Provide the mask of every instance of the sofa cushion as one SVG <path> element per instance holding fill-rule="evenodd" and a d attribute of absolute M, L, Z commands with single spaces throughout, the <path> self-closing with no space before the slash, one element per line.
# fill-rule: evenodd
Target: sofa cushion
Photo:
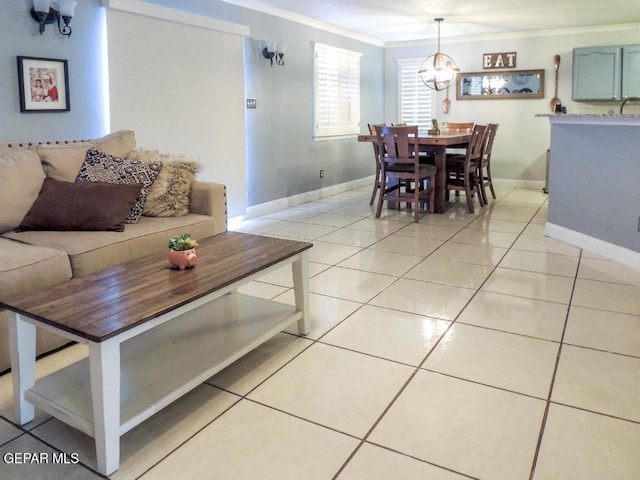
<path fill-rule="evenodd" d="M 36 152 L 26 149 L 6 154 L 0 157 L 0 234 L 14 229 L 18 226 L 38 195 L 45 177 L 44 172 L 40 163 L 40 159 Z"/>
<path fill-rule="evenodd" d="M 0 300 L 9 301 L 12 297 L 22 294 L 43 289 L 56 284 L 67 281 L 72 277 L 71 267 L 67 254 L 59 249 L 27 245 L 8 239 L 0 237 Z M 0 309 L 0 372 L 10 367 L 9 362 L 8 335 L 7 321 L 8 317 L 8 311 Z M 70 341 L 57 335 L 48 334 L 39 328 L 36 336 L 37 342 L 36 351 L 40 353 L 49 351 Z"/>
<path fill-rule="evenodd" d="M 161 162 L 144 162 L 120 158 L 95 149 L 89 149 L 84 162 L 76 178 L 76 182 L 103 182 L 125 184 L 140 184 L 144 185 L 131 209 L 127 218 L 127 223 L 136 223 L 141 217 L 146 199 L 151 185 L 157 177 L 162 167 Z"/>
<path fill-rule="evenodd" d="M 40 157 L 46 176 L 53 179 L 70 182 L 74 181 L 84 161 L 88 149 L 96 146 L 91 142 L 80 142 L 70 144 L 38 145 L 35 149 Z"/>
<path fill-rule="evenodd" d="M 16 295 L 42 289 L 68 280 L 72 277 L 72 273 L 69 259 L 66 253 L 61 249 L 42 246 L 27 245 L 10 239 L 0 237 L 0 299 L 7 300 Z"/>
<path fill-rule="evenodd" d="M 134 132 L 130 130 L 120 130 L 107 135 L 101 138 L 93 140 L 97 149 L 114 156 L 121 157 L 125 157 L 136 148 L 136 142 Z"/>
<path fill-rule="evenodd" d="M 173 236 L 187 232 L 196 240 L 220 233 L 215 219 L 209 216 L 190 214 L 180 217 L 142 217 L 137 224 L 128 224 L 123 232 L 81 232 L 43 231 L 7 232 L 4 237 L 33 245 L 48 246 L 65 250 L 68 254 L 74 276 L 84 275 L 155 253 L 167 250 L 168 241 Z"/>
<path fill-rule="evenodd" d="M 21 143 L 0 143 L 0 156 L 2 156 L 19 151 L 24 150 L 29 148 L 29 146 Z"/>
<path fill-rule="evenodd" d="M 46 178 L 39 195 L 16 230 L 17 232 L 36 230 L 67 231 L 111 231 L 122 232 L 128 215 L 142 188 L 142 184 L 119 184 L 99 182 L 81 183 L 73 183 Z"/>
<path fill-rule="evenodd" d="M 138 149 L 129 154 L 128 159 L 137 160 L 145 162 L 162 162 L 162 168 L 158 176 L 151 186 L 143 211 L 143 215 L 164 217 L 185 215 L 189 213 L 191 187 L 197 173 L 201 167 L 200 163 L 183 157 L 164 154 L 154 151 Z"/>

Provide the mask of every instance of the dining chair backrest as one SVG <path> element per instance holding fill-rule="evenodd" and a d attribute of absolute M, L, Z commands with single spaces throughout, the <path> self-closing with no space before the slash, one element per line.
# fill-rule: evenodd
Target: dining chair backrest
<path fill-rule="evenodd" d="M 474 125 L 466 154 L 466 162 L 470 163 L 479 163 L 482 158 L 484 149 L 487 130 L 487 127 L 482 125 Z"/>
<path fill-rule="evenodd" d="M 369 131 L 371 135 L 376 135 L 380 128 L 384 127 L 387 125 L 384 123 L 380 124 L 368 124 Z M 373 144 L 374 152 L 377 156 L 378 152 L 378 142 L 374 141 Z"/>
<path fill-rule="evenodd" d="M 493 145 L 499 124 L 491 124 L 491 123 L 487 125 L 487 129 L 485 141 L 485 145 L 483 151 L 483 162 L 488 162 L 490 161 Z"/>
<path fill-rule="evenodd" d="M 381 160 L 380 155 L 385 156 L 385 147 L 381 137 L 381 128 L 388 126 L 385 124 L 377 124 L 375 125 L 369 125 L 370 133 L 375 136 L 373 143 L 374 150 L 376 157 L 376 159 L 379 163 Z"/>
<path fill-rule="evenodd" d="M 450 133 L 462 133 L 471 132 L 474 127 L 474 122 L 457 123 L 447 122 L 443 122 L 441 127 L 442 131 Z"/>
<path fill-rule="evenodd" d="M 475 125 L 474 127 L 464 156 L 457 156 L 447 160 L 447 191 L 465 192 L 469 213 L 474 213 L 474 195 L 478 194 L 481 206 L 483 206 L 483 198 L 480 193 L 480 187 L 477 174 L 482 158 L 487 127 L 482 125 Z"/>
<path fill-rule="evenodd" d="M 377 139 L 377 133 L 380 128 L 387 125 L 384 123 L 380 124 L 368 124 L 369 134 L 376 136 L 376 138 L 372 143 L 374 153 L 375 165 L 375 177 L 374 181 L 373 188 L 370 200 L 370 205 L 373 205 L 376 195 L 380 187 L 381 179 L 380 151 L 379 144 Z"/>
<path fill-rule="evenodd" d="M 382 127 L 386 126 L 386 123 L 382 123 L 380 124 L 368 124 L 368 128 L 371 135 L 376 135 L 378 129 Z"/>
<path fill-rule="evenodd" d="M 487 130 L 485 136 L 485 144 L 483 150 L 482 158 L 478 163 L 478 179 L 480 186 L 481 193 L 484 203 L 488 205 L 488 198 L 485 186 L 489 187 L 493 198 L 496 199 L 496 194 L 492 179 L 491 166 L 491 158 L 493 146 L 499 124 L 487 124 Z"/>
<path fill-rule="evenodd" d="M 380 161 L 379 156 L 385 154 L 385 149 L 383 144 L 378 137 L 378 132 L 379 134 L 382 128 L 388 126 L 384 123 L 381 124 L 368 124 L 370 134 L 376 136 L 376 138 L 373 143 L 374 154 L 378 163 L 379 159 Z"/>
<path fill-rule="evenodd" d="M 384 161 L 389 164 L 400 163 L 413 163 L 417 160 L 414 155 L 415 147 L 415 140 L 418 136 L 418 126 L 386 126 L 380 128 L 380 132 L 378 138 L 380 142 L 379 147 L 384 148 L 385 153 Z"/>

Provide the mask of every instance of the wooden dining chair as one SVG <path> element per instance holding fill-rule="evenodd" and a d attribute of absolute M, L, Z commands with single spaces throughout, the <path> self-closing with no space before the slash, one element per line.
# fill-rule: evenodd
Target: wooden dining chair
<path fill-rule="evenodd" d="M 451 122 L 443 122 L 440 130 L 444 133 L 464 133 L 471 132 L 474 126 L 474 122 L 455 123 Z"/>
<path fill-rule="evenodd" d="M 378 150 L 384 153 L 379 156 L 381 172 L 381 185 L 376 212 L 376 218 L 380 218 L 384 201 L 406 202 L 413 205 L 415 222 L 419 222 L 419 211 L 421 203 L 428 202 L 428 211 L 433 214 L 435 198 L 435 184 L 436 168 L 432 165 L 421 164 L 415 145 L 418 135 L 418 126 L 386 126 L 377 129 Z"/>
<path fill-rule="evenodd" d="M 485 144 L 483 149 L 483 153 L 481 161 L 478 167 L 478 179 L 480 187 L 480 192 L 482 196 L 483 202 L 485 205 L 489 204 L 485 187 L 489 186 L 493 199 L 496 199 L 495 189 L 492 182 L 491 167 L 491 158 L 493 145 L 499 124 L 490 124 L 487 125 L 487 130 L 485 136 Z"/>
<path fill-rule="evenodd" d="M 441 132 L 451 134 L 464 133 L 468 133 L 472 132 L 474 126 L 474 122 L 452 123 L 454 122 L 443 122 L 441 128 Z M 447 156 L 451 157 L 464 154 L 467 149 L 453 146 L 452 148 L 447 148 Z"/>
<path fill-rule="evenodd" d="M 483 199 L 481 195 L 478 177 L 478 167 L 482 159 L 483 150 L 485 143 L 487 126 L 475 125 L 472 132 L 470 141 L 467 147 L 464 155 L 447 158 L 447 167 L 446 190 L 448 195 L 450 191 L 465 192 L 468 209 L 470 213 L 474 213 L 474 195 L 478 195 L 480 206 L 484 205 Z"/>
<path fill-rule="evenodd" d="M 379 156 L 378 141 L 372 142 L 374 154 L 375 166 L 375 175 L 373 189 L 370 200 L 370 205 L 373 205 L 377 193 L 380 188 L 381 184 L 381 169 L 380 165 Z M 376 135 L 378 127 L 386 126 L 386 124 L 368 124 L 368 128 L 371 135 Z"/>

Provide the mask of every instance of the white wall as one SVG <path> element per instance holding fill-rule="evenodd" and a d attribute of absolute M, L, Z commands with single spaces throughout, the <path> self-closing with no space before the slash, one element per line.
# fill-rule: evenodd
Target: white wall
<path fill-rule="evenodd" d="M 279 200 L 353 182 L 373 175 L 375 169 L 370 145 L 358 143 L 356 138 L 317 142 L 312 138 L 313 72 L 312 42 L 319 42 L 362 53 L 361 72 L 361 103 L 362 133 L 367 131 L 366 122 L 383 118 L 384 100 L 384 47 L 337 33 L 335 29 L 325 30 L 316 22 L 306 22 L 275 16 L 269 13 L 239 6 L 222 0 L 153 0 L 153 4 L 174 9 L 175 13 L 190 12 L 204 18 L 248 26 L 251 32 L 245 36 L 245 96 L 257 99 L 257 109 L 245 110 L 247 155 L 246 162 L 235 161 L 235 157 L 227 158 L 226 170 L 222 174 L 246 172 L 247 203 L 249 207 L 269 207 Z M 284 67 L 272 66 L 261 54 L 264 41 L 274 41 L 287 43 Z M 213 68 L 223 76 L 223 64 L 217 63 Z M 148 39 L 138 36 L 130 39 L 129 43 Z M 135 0 L 107 0 L 111 2 L 132 2 Z M 183 38 L 172 38 L 179 46 Z M 322 168 L 326 174 L 320 179 L 319 172 Z M 203 91 L 200 85 L 196 90 Z"/>
<path fill-rule="evenodd" d="M 606 103 L 585 104 L 571 101 L 572 77 L 572 48 L 584 46 L 634 44 L 640 43 L 640 25 L 625 27 L 616 27 L 607 31 L 592 29 L 558 32 L 544 32 L 527 37 L 513 35 L 490 38 L 441 39 L 441 50 L 454 59 L 463 72 L 473 72 L 482 71 L 482 57 L 483 53 L 517 51 L 517 69 L 545 69 L 546 85 L 544 99 L 466 100 L 456 101 L 454 88 L 450 89 L 451 110 L 448 115 L 443 114 L 441 106 L 446 92 L 439 92 L 436 96 L 434 110 L 439 121 L 450 121 L 454 122 L 471 121 L 482 124 L 490 122 L 500 124 L 493 153 L 493 175 L 497 178 L 514 179 L 526 184 L 531 181 L 542 182 L 545 176 L 546 151 L 549 147 L 550 131 L 548 119 L 533 116 L 538 113 L 550 113 L 549 103 L 554 94 L 554 80 L 553 55 L 561 55 L 558 95 L 570 113 L 605 113 L 612 109 L 617 112 L 620 104 Z M 397 59 L 408 58 L 424 58 L 435 52 L 436 45 L 429 45 L 393 46 L 387 49 L 385 63 L 385 84 L 386 96 L 385 111 L 386 121 L 397 120 Z"/>
<path fill-rule="evenodd" d="M 248 28 L 239 28 L 237 33 L 228 33 L 215 30 L 219 22 L 193 15 L 170 10 L 170 20 L 159 19 L 168 9 L 129 1 L 120 3 L 128 7 L 132 6 L 151 16 L 110 9 L 108 13 L 108 33 L 111 130 L 128 129 L 134 130 L 138 147 L 183 155 L 200 161 L 204 166 L 197 178 L 226 184 L 229 216 L 244 214 L 247 205 L 243 51 L 242 33 L 248 33 Z"/>

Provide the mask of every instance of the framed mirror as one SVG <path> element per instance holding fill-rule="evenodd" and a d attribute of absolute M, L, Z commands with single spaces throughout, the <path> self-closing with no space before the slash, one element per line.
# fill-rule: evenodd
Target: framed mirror
<path fill-rule="evenodd" d="M 456 100 L 504 99 L 535 99 L 544 98 L 544 70 L 513 70 L 511 71 L 491 71 L 467 73 L 460 73 L 457 78 L 456 85 Z"/>

